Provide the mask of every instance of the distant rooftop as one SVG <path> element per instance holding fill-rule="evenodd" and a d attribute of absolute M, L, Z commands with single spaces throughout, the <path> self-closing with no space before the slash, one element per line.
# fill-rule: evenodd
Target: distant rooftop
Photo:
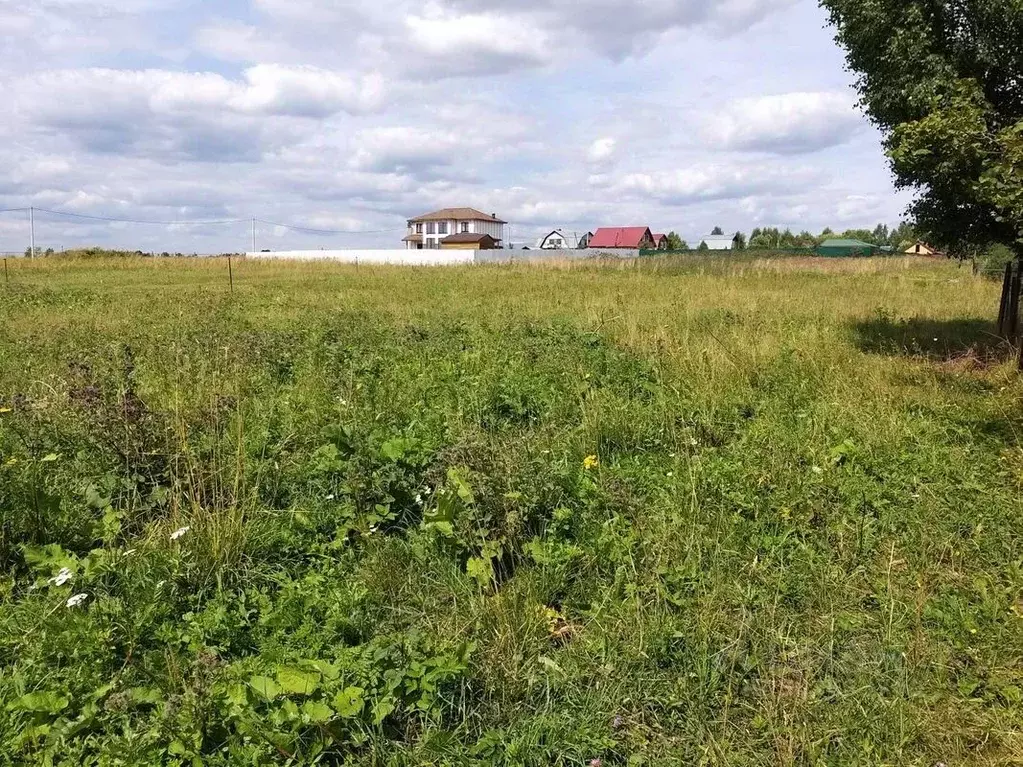
<path fill-rule="evenodd" d="M 464 220 L 475 221 L 482 221 L 503 224 L 508 223 L 497 218 L 496 215 L 484 213 L 476 209 L 463 207 L 461 208 L 446 208 L 411 219 L 410 222 L 415 223 L 434 221 Z"/>

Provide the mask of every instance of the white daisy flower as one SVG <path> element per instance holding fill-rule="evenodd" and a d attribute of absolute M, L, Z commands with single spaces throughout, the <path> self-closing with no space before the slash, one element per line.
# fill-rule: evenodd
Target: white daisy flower
<path fill-rule="evenodd" d="M 179 529 L 170 535 L 170 541 L 176 541 L 183 537 L 192 529 L 188 526 Z"/>
<path fill-rule="evenodd" d="M 71 608 L 75 608 L 79 606 L 83 603 L 88 599 L 88 595 L 83 593 L 72 596 L 68 599 L 66 603 L 66 607 Z"/>
<path fill-rule="evenodd" d="M 61 569 L 57 576 L 49 579 L 49 583 L 59 586 L 62 586 L 68 582 L 73 578 L 73 573 L 66 567 Z"/>

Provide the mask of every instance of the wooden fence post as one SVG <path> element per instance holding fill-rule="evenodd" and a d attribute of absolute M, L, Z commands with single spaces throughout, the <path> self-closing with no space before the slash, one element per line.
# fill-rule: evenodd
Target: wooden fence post
<path fill-rule="evenodd" d="M 1013 263 L 1010 291 L 1009 314 L 1007 321 L 1009 340 L 1014 343 L 1019 340 L 1020 320 L 1020 303 L 1021 281 L 1023 277 L 1019 263 Z"/>
<path fill-rule="evenodd" d="M 233 272 L 232 259 L 229 253 L 228 258 L 229 273 L 230 287 L 230 292 L 232 293 L 234 292 L 233 279 Z"/>
<path fill-rule="evenodd" d="M 1012 278 L 1013 266 L 1012 261 L 1006 265 L 1003 281 L 1003 285 L 999 310 L 997 331 L 1000 338 L 1006 339 L 1007 321 L 1009 310 L 1009 300 Z"/>

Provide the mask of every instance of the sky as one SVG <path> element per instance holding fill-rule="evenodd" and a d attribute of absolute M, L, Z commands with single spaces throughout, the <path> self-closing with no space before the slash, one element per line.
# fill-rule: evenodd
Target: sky
<path fill-rule="evenodd" d="M 251 218 L 256 217 L 258 248 L 400 247 L 408 218 L 442 207 L 471 206 L 509 221 L 508 241 L 521 245 L 554 228 L 586 232 L 601 226 L 647 225 L 657 232 L 677 231 L 692 243 L 718 226 L 729 232 L 767 225 L 814 231 L 898 224 L 910 200 L 893 188 L 879 135 L 857 108 L 853 79 L 814 0 L 389 0 L 0 0 L 0 190 L 0 209 L 32 207 L 100 217 L 166 222 L 244 220 L 239 223 L 116 223 L 35 213 L 38 248 L 92 245 L 170 252 L 237 252 L 251 248 Z M 23 251 L 29 244 L 26 212 L 0 213 L 0 251 Z M 261 221 L 340 233 L 301 232 Z"/>

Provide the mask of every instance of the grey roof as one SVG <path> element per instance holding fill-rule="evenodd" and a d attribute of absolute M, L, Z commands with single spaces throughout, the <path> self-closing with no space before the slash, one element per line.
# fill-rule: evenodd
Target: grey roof
<path fill-rule="evenodd" d="M 854 239 L 830 239 L 821 243 L 820 247 L 831 248 L 875 248 L 876 246 L 869 243 Z"/>

